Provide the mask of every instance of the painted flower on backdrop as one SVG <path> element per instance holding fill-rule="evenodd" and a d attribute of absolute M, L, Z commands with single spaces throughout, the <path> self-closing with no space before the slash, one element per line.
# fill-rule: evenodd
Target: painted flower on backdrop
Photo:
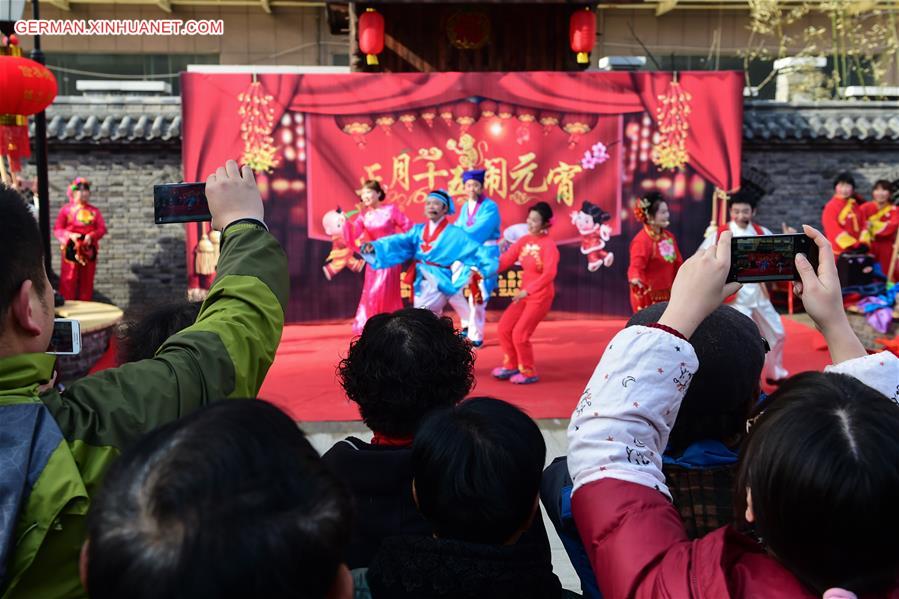
<path fill-rule="evenodd" d="M 598 142 L 585 152 L 581 162 L 582 167 L 585 169 L 591 170 L 607 161 L 610 157 L 607 151 L 607 147 L 601 142 Z"/>

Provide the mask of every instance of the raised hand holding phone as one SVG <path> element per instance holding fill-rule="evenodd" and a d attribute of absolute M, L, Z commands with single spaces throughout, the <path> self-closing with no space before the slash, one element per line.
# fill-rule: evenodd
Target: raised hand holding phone
<path fill-rule="evenodd" d="M 841 287 L 831 245 L 824 235 L 812 227 L 803 225 L 804 232 L 812 241 L 817 252 L 817 264 L 813 264 L 806 255 L 800 253 L 795 256 L 795 264 L 801 280 L 793 284 L 794 292 L 801 298 L 806 311 L 819 327 L 827 342 L 834 364 L 866 355 L 866 351 L 850 326 L 843 305 Z"/>
<path fill-rule="evenodd" d="M 727 231 L 720 235 L 718 243 L 707 249 L 698 251 L 680 267 L 674 281 L 668 306 L 658 322 L 674 329 L 689 338 L 702 321 L 722 303 L 724 299 L 738 291 L 742 285 L 734 282 L 726 283 L 730 268 L 732 233 Z"/>
<path fill-rule="evenodd" d="M 245 164 L 241 169 L 234 160 L 228 160 L 224 167 L 219 167 L 216 172 L 208 177 L 206 183 L 206 193 L 212 218 L 212 227 L 221 231 L 236 220 L 249 219 L 264 222 L 264 209 L 260 193 L 258 189 L 252 169 Z"/>

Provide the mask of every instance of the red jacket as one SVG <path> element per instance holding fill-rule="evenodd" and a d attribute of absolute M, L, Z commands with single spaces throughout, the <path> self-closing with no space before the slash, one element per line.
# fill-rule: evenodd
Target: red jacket
<path fill-rule="evenodd" d="M 629 280 L 638 279 L 647 287 L 641 290 L 631 287 L 631 302 L 635 312 L 654 303 L 667 300 L 676 274 L 683 260 L 674 235 L 667 230 L 663 230 L 658 238 L 654 238 L 645 225 L 633 239 L 630 246 L 630 262 L 627 275 Z"/>
<path fill-rule="evenodd" d="M 854 198 L 844 198 L 835 196 L 825 205 L 822 215 L 822 223 L 825 235 L 833 246 L 834 255 L 838 255 L 848 249 L 852 249 L 863 243 L 869 243 L 865 216 L 857 202 Z"/>
<path fill-rule="evenodd" d="M 555 242 L 547 235 L 536 236 L 529 233 L 518 240 L 503 253 L 500 259 L 498 273 L 507 270 L 517 261 L 521 263 L 522 271 L 520 288 L 528 293 L 528 297 L 532 302 L 554 297 L 554 282 L 557 272 L 560 255 Z"/>
<path fill-rule="evenodd" d="M 883 270 L 884 274 L 888 274 L 889 264 L 899 228 L 899 207 L 890 205 L 880 210 L 874 201 L 863 204 L 860 208 L 868 223 L 868 230 L 871 237 L 871 253 L 875 255 Z"/>
<path fill-rule="evenodd" d="M 99 246 L 97 242 L 105 235 L 107 231 L 103 217 L 99 210 L 90 203 L 79 205 L 73 201 L 61 207 L 54 228 L 54 235 L 60 244 L 64 246 L 68 242 L 70 232 L 82 235 L 90 235 L 95 246 Z"/>

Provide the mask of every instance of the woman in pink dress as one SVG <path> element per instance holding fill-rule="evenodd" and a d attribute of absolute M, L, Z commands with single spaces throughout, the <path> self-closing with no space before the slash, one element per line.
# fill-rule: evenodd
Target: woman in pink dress
<path fill-rule="evenodd" d="M 377 181 L 369 180 L 363 184 L 361 192 L 362 209 L 360 214 L 347 223 L 345 234 L 351 247 L 358 249 L 362 244 L 390 235 L 408 231 L 413 224 L 394 203 L 384 204 L 385 193 Z M 400 280 L 402 272 L 402 264 L 386 269 L 365 268 L 364 285 L 352 328 L 354 334 L 360 334 L 369 317 L 381 313 L 388 313 L 402 308 Z"/>

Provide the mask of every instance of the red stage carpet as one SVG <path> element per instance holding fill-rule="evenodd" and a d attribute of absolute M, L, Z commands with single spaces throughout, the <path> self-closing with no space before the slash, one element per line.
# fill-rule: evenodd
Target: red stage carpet
<path fill-rule="evenodd" d="M 625 320 L 557 320 L 542 323 L 533 337 L 541 381 L 535 385 L 519 386 L 493 379 L 489 373 L 501 360 L 500 349 L 496 340 L 496 323 L 487 323 L 487 344 L 479 350 L 476 365 L 476 387 L 471 394 L 494 396 L 511 402 L 523 408 L 534 418 L 568 418 L 608 341 L 624 324 Z M 359 419 L 358 409 L 344 397 L 336 379 L 335 372 L 338 361 L 346 352 L 350 337 L 350 326 L 348 322 L 336 325 L 291 325 L 286 327 L 275 361 L 261 390 L 260 397 L 268 400 L 282 408 L 298 421 L 334 421 Z M 784 317 L 787 336 L 784 365 L 792 373 L 808 370 L 821 370 L 829 361 L 829 353 L 815 348 L 823 346 L 823 340 L 817 331 Z"/>

